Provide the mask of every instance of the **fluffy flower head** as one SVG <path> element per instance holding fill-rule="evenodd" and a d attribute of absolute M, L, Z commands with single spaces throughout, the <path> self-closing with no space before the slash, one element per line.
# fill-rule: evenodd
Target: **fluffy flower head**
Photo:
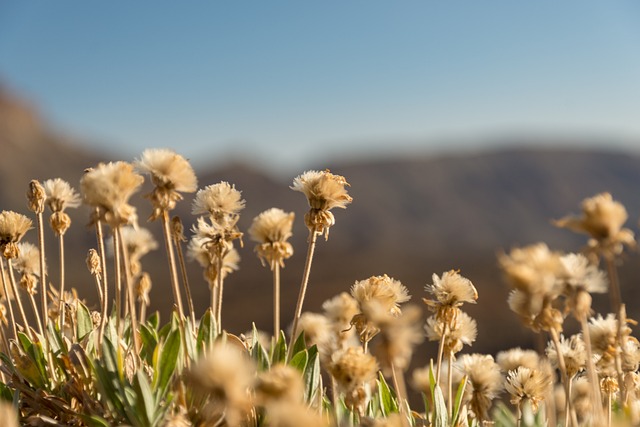
<path fill-rule="evenodd" d="M 276 262 L 283 266 L 283 260 L 289 258 L 293 253 L 293 246 L 287 241 L 292 235 L 292 229 L 295 213 L 287 213 L 280 209 L 276 208 L 271 208 L 255 217 L 248 231 L 250 238 L 257 243 L 255 251 L 262 262 L 266 261 L 269 265 L 273 266 Z"/>
<path fill-rule="evenodd" d="M 79 206 L 81 202 L 81 199 L 79 195 L 71 186 L 68 182 L 58 178 L 45 180 L 43 184 L 46 196 L 46 204 L 48 205 L 52 212 L 59 212 L 63 211 L 67 208 L 74 208 Z"/>
<path fill-rule="evenodd" d="M 386 275 L 380 276 L 373 276 L 365 280 L 358 281 L 351 287 L 351 294 L 359 304 L 361 311 L 365 311 L 364 308 L 368 303 L 374 302 L 393 315 L 400 315 L 400 309 L 399 304 L 409 301 L 410 297 L 407 288 L 398 281 Z"/>
<path fill-rule="evenodd" d="M 229 216 L 236 216 L 245 206 L 245 202 L 241 197 L 241 192 L 235 189 L 235 186 L 223 181 L 222 182 L 208 186 L 198 191 L 192 206 L 192 213 L 195 215 L 203 215 L 207 214 L 217 221 Z"/>
<path fill-rule="evenodd" d="M 141 170 L 150 174 L 154 185 L 159 187 L 163 187 L 180 192 L 193 193 L 197 188 L 197 178 L 189 162 L 182 156 L 169 149 L 146 149 L 142 154 L 141 158 L 136 164 Z"/>
<path fill-rule="evenodd" d="M 15 258 L 18 254 L 15 244 L 21 240 L 28 230 L 32 228 L 32 221 L 24 215 L 11 211 L 2 211 L 0 214 L 0 249 L 6 258 Z"/>

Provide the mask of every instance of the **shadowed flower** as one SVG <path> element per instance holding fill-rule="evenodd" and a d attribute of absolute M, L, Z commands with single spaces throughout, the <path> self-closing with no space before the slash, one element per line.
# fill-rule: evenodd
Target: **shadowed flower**
<path fill-rule="evenodd" d="M 589 315 L 591 310 L 591 293 L 603 293 L 607 292 L 607 286 L 608 282 L 605 274 L 589 261 L 584 255 L 571 253 L 561 257 L 560 261 L 563 269 L 562 274 L 561 281 L 564 287 L 563 294 L 567 297 L 566 302 L 566 310 L 573 312 L 577 319 L 581 319 Z"/>
<path fill-rule="evenodd" d="M 325 238 L 328 238 L 329 228 L 335 224 L 335 219 L 330 210 L 334 208 L 346 208 L 346 205 L 352 202 L 352 198 L 349 196 L 345 187 L 349 185 L 344 177 L 330 173 L 328 170 L 322 171 L 311 170 L 303 173 L 294 179 L 291 189 L 301 192 L 306 196 L 311 209 L 305 216 L 305 223 L 309 229 L 319 234 L 325 234 Z"/>
<path fill-rule="evenodd" d="M 539 367 L 540 357 L 534 350 L 524 350 L 518 347 L 508 350 L 499 352 L 496 357 L 496 361 L 500 367 L 501 371 L 506 373 L 516 369 L 521 366 L 526 367 L 531 369 L 535 369 Z"/>
<path fill-rule="evenodd" d="M 295 213 L 287 213 L 280 209 L 276 208 L 272 208 L 263 212 L 255 217 L 248 231 L 250 238 L 257 243 L 255 250 L 262 263 L 267 262 L 269 266 L 273 269 L 276 263 L 284 268 L 284 261 L 293 255 L 293 246 L 287 241 L 292 235 L 292 229 Z"/>
<path fill-rule="evenodd" d="M 329 321 L 324 315 L 310 312 L 306 312 L 301 315 L 298 324 L 298 328 L 293 335 L 296 340 L 300 333 L 304 332 L 307 346 L 317 345 L 319 350 L 322 351 L 326 349 L 329 342 L 332 339 Z"/>
<path fill-rule="evenodd" d="M 266 407 L 266 411 L 269 427 L 325 427 L 329 424 L 327 419 L 325 419 L 321 412 L 308 407 L 307 403 L 301 403 L 293 404 L 286 402 L 275 402 L 270 404 Z"/>
<path fill-rule="evenodd" d="M 589 248 L 593 251 L 601 253 L 606 257 L 610 257 L 620 254 L 625 246 L 635 247 L 634 233 L 623 226 L 628 217 L 625 207 L 620 203 L 613 200 L 610 193 L 602 193 L 582 201 L 582 216 L 568 216 L 556 221 L 554 225 L 590 235 Z"/>
<path fill-rule="evenodd" d="M 435 311 L 438 320 L 447 323 L 452 322 L 463 303 L 475 303 L 478 297 L 478 293 L 470 280 L 462 276 L 457 271 L 452 270 L 443 273 L 441 277 L 436 274 L 432 275 L 433 284 L 425 287 L 426 291 L 431 293 L 435 299 L 422 299 L 431 311 Z"/>
<path fill-rule="evenodd" d="M 563 357 L 568 378 L 571 378 L 586 368 L 587 356 L 584 340 L 583 342 L 581 335 L 577 334 L 567 339 L 561 335 L 559 342 L 559 350 Z M 546 349 L 547 358 L 554 368 L 559 369 L 558 352 L 552 342 L 549 342 Z"/>
<path fill-rule="evenodd" d="M 11 211 L 2 211 L 0 214 L 0 249 L 4 257 L 8 259 L 16 258 L 18 255 L 18 248 L 16 245 L 22 238 L 28 230 L 32 228 L 32 221 L 24 215 Z"/>
<path fill-rule="evenodd" d="M 154 209 L 150 219 L 154 220 L 161 216 L 162 212 L 174 209 L 177 202 L 182 199 L 181 192 L 190 193 L 195 192 L 197 188 L 197 178 L 189 162 L 182 156 L 169 149 L 148 149 L 142 152 L 141 158 L 136 164 L 138 168 L 142 171 L 150 174 L 153 183 L 155 187 L 152 193 L 147 196 L 151 201 Z"/>
<path fill-rule="evenodd" d="M 499 366 L 495 363 L 493 357 L 489 355 L 473 354 L 464 354 L 457 360 L 456 365 L 468 378 L 468 382 L 465 391 L 465 399 L 478 420 L 489 420 L 489 412 L 493 399 L 498 395 L 502 388 L 502 377 Z"/>
<path fill-rule="evenodd" d="M 359 313 L 358 303 L 353 297 L 346 292 L 341 292 L 340 294 L 324 302 L 322 306 L 325 316 L 329 321 L 333 332 L 340 344 L 344 344 L 354 336 L 351 326 L 351 321 L 355 315 Z"/>
<path fill-rule="evenodd" d="M 460 311 L 451 325 L 447 329 L 446 334 L 444 333 L 445 327 L 444 323 L 438 320 L 435 315 L 428 317 L 425 328 L 429 341 L 440 341 L 444 337 L 444 350 L 445 354 L 461 352 L 464 344 L 470 346 L 475 340 L 477 336 L 477 322 L 465 313 Z"/>
<path fill-rule="evenodd" d="M 301 373 L 294 367 L 282 364 L 278 364 L 267 371 L 261 372 L 258 376 L 254 386 L 256 396 L 257 404 L 263 406 L 275 402 L 280 402 L 301 403 L 304 397 L 304 383 Z"/>
<path fill-rule="evenodd" d="M 130 264 L 131 272 L 134 276 L 140 273 L 141 271 L 140 259 L 145 255 L 151 251 L 157 249 L 158 243 L 148 229 L 140 227 L 136 228 L 127 226 L 121 229 L 121 234 L 122 242 L 127 251 Z"/>
<path fill-rule="evenodd" d="M 187 254 L 189 259 L 197 261 L 204 270 L 204 277 L 211 287 L 215 287 L 218 274 L 218 263 L 209 249 L 208 240 L 197 236 L 193 236 L 188 245 Z M 231 248 L 225 252 L 222 261 L 222 278 L 224 279 L 228 274 L 238 270 L 238 264 L 240 260 L 239 254 L 235 248 Z"/>
<path fill-rule="evenodd" d="M 378 370 L 378 366 L 375 358 L 371 355 L 365 352 L 359 347 L 350 347 L 332 355 L 328 368 L 329 371 L 337 383 L 339 391 L 344 394 L 347 407 L 360 413 L 363 413 L 371 396 L 371 383 L 375 380 Z"/>
<path fill-rule="evenodd" d="M 526 368 L 521 366 L 514 370 L 509 372 L 506 379 L 505 386 L 506 391 L 511 395 L 511 403 L 520 407 L 526 401 L 530 402 L 533 411 L 536 412 L 541 401 L 545 401 L 545 394 L 549 389 L 551 382 L 551 378 L 542 370 Z"/>
<path fill-rule="evenodd" d="M 20 286 L 32 295 L 35 294 L 35 290 L 38 282 L 38 278 L 40 275 L 40 250 L 34 245 L 27 242 L 21 242 L 17 244 L 19 254 L 15 261 L 15 270 L 22 274 L 20 281 Z"/>
<path fill-rule="evenodd" d="M 381 331 L 380 339 L 376 344 L 375 353 L 382 367 L 387 373 L 391 372 L 392 367 L 402 370 L 407 368 L 411 359 L 414 347 L 419 344 L 424 340 L 424 334 L 421 327 L 421 321 L 422 313 L 420 308 L 414 305 L 409 305 L 403 311 L 401 315 L 397 317 L 383 311 L 375 311 L 375 314 L 366 313 L 371 320 Z"/>
<path fill-rule="evenodd" d="M 135 172 L 133 166 L 127 162 L 117 161 L 119 162 L 100 163 L 96 168 L 87 170 L 81 180 L 81 188 L 84 200 L 88 205 L 99 208 L 99 219 L 104 221 L 112 227 L 117 227 L 124 224 L 135 224 L 137 220 L 135 208 L 128 203 L 131 196 L 137 191 L 144 181 L 143 177 Z"/>

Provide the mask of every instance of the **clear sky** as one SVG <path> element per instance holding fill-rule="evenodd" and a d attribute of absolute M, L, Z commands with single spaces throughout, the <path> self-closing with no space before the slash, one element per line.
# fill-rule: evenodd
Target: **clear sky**
<path fill-rule="evenodd" d="M 318 1 L 37 1 L 1 0 L 0 5 L 0 80 L 33 102 L 54 126 L 123 153 L 124 158 L 134 158 L 146 147 L 171 147 L 201 163 L 206 159 L 248 158 L 276 167 L 296 170 L 317 159 L 403 152 L 417 148 L 436 151 L 467 147 L 512 135 L 542 135 L 631 141 L 640 135 L 640 1 L 567 0 L 505 1 L 481 0 L 431 1 L 328 0 Z"/>

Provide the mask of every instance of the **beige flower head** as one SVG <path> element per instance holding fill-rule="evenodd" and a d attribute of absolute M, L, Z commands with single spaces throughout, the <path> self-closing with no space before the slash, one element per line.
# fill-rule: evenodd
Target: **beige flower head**
<path fill-rule="evenodd" d="M 195 215 L 209 215 L 214 222 L 224 225 L 228 222 L 228 218 L 237 216 L 241 210 L 245 208 L 245 202 L 241 197 L 241 192 L 235 189 L 235 186 L 228 183 L 222 180 L 222 182 L 208 186 L 198 191 L 192 206 L 192 213 Z"/>
<path fill-rule="evenodd" d="M 512 288 L 520 290 L 530 295 L 536 294 L 549 295 L 557 295 L 559 291 L 557 284 L 557 276 L 562 272 L 562 268 L 560 260 L 561 254 L 555 251 L 551 251 L 545 243 L 538 243 L 524 247 L 512 249 L 509 254 L 500 254 L 498 257 L 499 264 Z"/>
<path fill-rule="evenodd" d="M 326 348 L 328 342 L 332 339 L 329 321 L 324 315 L 310 312 L 304 312 L 300 317 L 298 324 L 298 328 L 294 335 L 297 339 L 301 332 L 304 332 L 307 346 L 317 345 L 320 351 Z"/>
<path fill-rule="evenodd" d="M 378 365 L 374 356 L 363 352 L 362 347 L 349 347 L 333 354 L 328 369 L 338 385 L 338 390 L 344 394 L 345 404 L 352 410 L 360 412 L 364 411 L 366 405 L 370 398 L 371 390 L 371 383 L 375 380 L 378 370 Z"/>
<path fill-rule="evenodd" d="M 570 253 L 559 258 L 563 269 L 561 278 L 559 280 L 563 287 L 563 293 L 566 297 L 565 303 L 566 307 L 565 312 L 572 312 L 577 319 L 587 318 L 591 313 L 591 304 L 592 300 L 591 293 L 603 293 L 607 292 L 608 282 L 606 275 L 594 265 L 584 255 Z"/>
<path fill-rule="evenodd" d="M 140 227 L 136 228 L 129 226 L 125 226 L 120 231 L 123 245 L 126 246 L 128 258 L 130 263 L 131 273 L 134 275 L 140 274 L 141 270 L 140 259 L 149 252 L 158 248 L 158 244 L 152 234 L 148 229 Z"/>
<path fill-rule="evenodd" d="M 635 247 L 634 233 L 623 226 L 628 217 L 625 207 L 620 203 L 613 200 L 610 193 L 601 193 L 590 198 L 585 199 L 582 203 L 582 216 L 568 216 L 556 221 L 554 225 L 590 235 L 593 240 L 589 242 L 589 246 L 594 252 L 599 252 L 608 257 L 620 254 L 625 246 Z"/>
<path fill-rule="evenodd" d="M 99 219 L 104 221 L 114 228 L 124 224 L 135 224 L 137 220 L 135 208 L 129 204 L 130 197 L 137 191 L 144 181 L 143 177 L 135 172 L 133 166 L 127 162 L 119 161 L 118 162 L 100 163 L 96 168 L 87 170 L 81 180 L 81 189 L 83 194 L 84 202 L 99 209 Z"/>
<path fill-rule="evenodd" d="M 328 238 L 329 228 L 335 224 L 335 220 L 333 214 L 329 211 L 334 208 L 346 208 L 346 205 L 352 202 L 352 198 L 348 194 L 346 188 L 349 185 L 344 177 L 330 173 L 328 170 L 322 171 L 310 170 L 295 178 L 291 189 L 301 192 L 306 196 L 311 209 L 305 216 L 305 223 L 309 229 L 319 234 L 325 233 L 325 238 Z"/>
<path fill-rule="evenodd" d="M 422 299 L 431 311 L 435 311 L 437 319 L 448 324 L 454 321 L 460 306 L 464 303 L 476 303 L 478 297 L 478 293 L 470 280 L 464 277 L 454 270 L 443 273 L 441 277 L 436 274 L 432 275 L 433 284 L 425 287 L 426 291 L 432 294 L 435 299 Z"/>
<path fill-rule="evenodd" d="M 195 235 L 189 242 L 187 250 L 187 255 L 190 260 L 196 260 L 200 266 L 204 269 L 203 274 L 205 279 L 211 286 L 215 286 L 218 274 L 218 264 L 217 259 L 211 251 L 211 247 L 209 239 Z M 238 264 L 240 260 L 239 254 L 235 248 L 231 247 L 225 250 L 222 257 L 222 278 L 224 279 L 228 274 L 238 270 Z"/>
<path fill-rule="evenodd" d="M 46 197 L 45 190 L 41 183 L 37 180 L 31 180 L 29 185 L 29 189 L 27 192 L 28 206 L 29 210 L 37 214 L 40 214 L 44 212 L 44 208 Z"/>
<path fill-rule="evenodd" d="M 468 381 L 465 391 L 465 399 L 478 420 L 489 420 L 489 410 L 493 401 L 502 389 L 502 377 L 499 366 L 490 355 L 474 354 L 464 354 L 457 359 L 456 365 L 463 373 L 468 376 Z"/>
<path fill-rule="evenodd" d="M 276 208 L 272 208 L 263 212 L 255 217 L 248 231 L 250 238 L 257 243 L 255 250 L 262 263 L 267 262 L 272 269 L 274 268 L 276 263 L 284 268 L 284 261 L 293 255 L 293 246 L 287 241 L 292 235 L 292 229 L 295 213 L 287 213 L 280 209 Z"/>
<path fill-rule="evenodd" d="M 352 330 L 350 327 L 351 321 L 355 315 L 359 314 L 359 309 L 357 301 L 352 296 L 346 292 L 341 292 L 340 294 L 330 299 L 325 301 L 322 305 L 325 317 L 329 320 L 332 330 L 339 338 L 343 342 L 347 340 L 352 334 Z"/>
<path fill-rule="evenodd" d="M 40 250 L 34 245 L 27 242 L 21 242 L 17 244 L 19 254 L 15 261 L 14 267 L 19 273 L 40 276 Z"/>
<path fill-rule="evenodd" d="M 561 335 L 559 342 L 559 350 L 563 357 L 568 377 L 571 378 L 586 368 L 586 361 L 587 354 L 584 341 L 582 339 L 581 335 L 577 334 L 578 335 L 573 335 L 568 339 Z M 549 342 L 546 349 L 546 353 L 547 357 L 554 368 L 559 369 L 558 352 L 555 346 L 552 342 Z"/>
<path fill-rule="evenodd" d="M 154 220 L 161 216 L 164 212 L 174 209 L 177 201 L 182 200 L 181 192 L 190 193 L 195 192 L 197 188 L 197 178 L 189 162 L 182 156 L 169 149 L 147 149 L 142 153 L 142 157 L 136 164 L 141 171 L 149 174 L 155 187 L 152 193 L 146 196 L 151 200 L 154 210 L 150 219 Z"/>
<path fill-rule="evenodd" d="M 538 369 L 540 362 L 540 357 L 536 351 L 532 350 L 524 350 L 518 347 L 508 350 L 499 352 L 496 356 L 496 361 L 504 373 L 514 370 L 521 366 L 533 369 Z"/>
<path fill-rule="evenodd" d="M 413 348 L 424 340 L 424 334 L 421 324 L 422 313 L 419 307 L 412 305 L 408 305 L 398 318 L 387 313 L 384 313 L 383 318 L 373 319 L 373 323 L 381 329 L 380 338 L 376 344 L 374 351 L 382 367 L 386 372 L 390 372 L 392 366 L 403 370 L 408 367 L 410 361 L 413 354 Z"/>
<path fill-rule="evenodd" d="M 391 314 L 396 316 L 401 313 L 400 304 L 406 302 L 411 298 L 407 288 L 398 281 L 386 275 L 380 276 L 373 276 L 365 280 L 355 282 L 351 289 L 351 294 L 359 304 L 361 311 L 365 311 L 363 307 L 372 302 L 379 305 Z"/>
<path fill-rule="evenodd" d="M 430 316 L 427 320 L 425 328 L 429 341 L 440 341 L 444 334 L 445 339 L 444 346 L 444 350 L 447 355 L 450 351 L 455 354 L 462 350 L 463 345 L 471 345 L 476 340 L 477 334 L 477 322 L 465 313 L 460 311 L 448 329 L 445 335 L 445 324 L 441 321 L 437 319 L 437 316 Z"/>
<path fill-rule="evenodd" d="M 257 403 L 262 406 L 268 405 L 271 402 L 280 402 L 301 403 L 304 397 L 304 385 L 302 376 L 299 370 L 291 366 L 279 364 L 267 371 L 259 373 L 254 388 L 256 393 Z"/>
<path fill-rule="evenodd" d="M 311 408 L 305 403 L 299 403 L 293 404 L 286 402 L 276 402 L 269 404 L 266 408 L 266 415 L 269 422 L 269 427 L 326 427 L 330 425 L 329 420 L 324 417 L 323 411 L 319 411 L 315 408 Z"/>
<path fill-rule="evenodd" d="M 519 407 L 525 400 L 531 403 L 533 411 L 536 412 L 540 403 L 545 400 L 545 395 L 550 388 L 551 382 L 551 378 L 545 370 L 532 369 L 520 366 L 515 370 L 508 373 L 505 384 L 505 388 L 511 397 L 511 403 Z"/>
<path fill-rule="evenodd" d="M 32 221 L 24 215 L 11 211 L 2 211 L 0 214 L 0 250 L 5 258 L 10 259 L 18 257 L 18 249 L 16 245 L 23 237 L 28 230 L 32 228 Z"/>
<path fill-rule="evenodd" d="M 81 202 L 80 196 L 71 186 L 68 182 L 58 178 L 45 180 L 43 184 L 46 196 L 46 204 L 52 212 L 61 212 L 68 208 L 75 208 L 79 206 Z"/>

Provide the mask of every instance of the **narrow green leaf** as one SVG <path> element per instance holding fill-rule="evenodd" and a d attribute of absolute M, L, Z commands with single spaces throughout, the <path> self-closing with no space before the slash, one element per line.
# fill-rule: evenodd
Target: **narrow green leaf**
<path fill-rule="evenodd" d="M 90 311 L 82 302 L 78 302 L 76 316 L 76 321 L 77 325 L 76 329 L 78 341 L 82 341 L 93 329 L 93 324 Z"/>
<path fill-rule="evenodd" d="M 378 386 L 378 393 L 380 401 L 380 407 L 382 414 L 386 417 L 392 413 L 398 412 L 398 406 L 397 401 L 393 392 L 388 385 L 382 373 L 379 373 Z"/>
<path fill-rule="evenodd" d="M 136 380 L 135 384 L 137 389 L 139 406 L 142 405 L 147 425 L 151 425 L 157 411 L 156 404 L 152 391 L 146 377 L 140 369 L 136 375 Z"/>
<path fill-rule="evenodd" d="M 90 416 L 80 415 L 80 416 L 85 423 L 90 427 L 111 427 L 111 424 L 109 423 L 104 419 L 98 416 Z"/>
<path fill-rule="evenodd" d="M 448 427 L 448 412 L 446 404 L 440 387 L 437 383 L 434 389 L 434 410 L 433 423 L 434 427 Z"/>
<path fill-rule="evenodd" d="M 140 335 L 142 342 L 142 346 L 140 355 L 143 359 L 149 363 L 152 363 L 152 359 L 155 349 L 158 344 L 157 332 L 155 330 L 144 324 L 140 324 Z"/>
<path fill-rule="evenodd" d="M 274 347 L 272 351 L 273 353 L 271 359 L 271 366 L 285 361 L 287 356 L 287 349 L 285 333 L 281 330 L 278 341 Z"/>
<path fill-rule="evenodd" d="M 216 328 L 215 321 L 212 315 L 211 309 L 209 308 L 202 317 L 199 324 L 197 337 L 196 342 L 197 349 L 200 354 L 214 342 L 216 335 Z"/>
<path fill-rule="evenodd" d="M 292 354 L 296 354 L 306 349 L 305 335 L 303 330 L 298 336 L 293 346 Z"/>
<path fill-rule="evenodd" d="M 307 350 L 303 350 L 294 355 L 289 363 L 289 365 L 297 369 L 302 373 L 304 373 L 308 360 L 308 354 Z"/>
<path fill-rule="evenodd" d="M 159 371 L 159 375 L 157 378 L 157 384 L 154 384 L 154 387 L 160 389 L 164 394 L 174 373 L 180 351 L 181 343 L 180 331 L 178 329 L 171 332 L 163 346 L 159 356 L 158 363 L 154 368 Z"/>
<path fill-rule="evenodd" d="M 458 387 L 455 398 L 454 403 L 452 418 L 452 425 L 457 425 L 458 419 L 460 412 L 461 407 L 468 376 L 466 374 L 462 379 Z"/>
<path fill-rule="evenodd" d="M 153 330 L 157 331 L 160 323 L 160 315 L 158 311 L 155 311 L 154 313 L 150 315 L 146 321 L 146 325 L 147 323 Z"/>
<path fill-rule="evenodd" d="M 306 401 L 311 402 L 314 398 L 321 384 L 321 376 L 319 355 L 318 353 L 317 346 L 314 345 L 307 350 L 308 354 L 308 360 L 303 377 L 306 389 Z"/>

